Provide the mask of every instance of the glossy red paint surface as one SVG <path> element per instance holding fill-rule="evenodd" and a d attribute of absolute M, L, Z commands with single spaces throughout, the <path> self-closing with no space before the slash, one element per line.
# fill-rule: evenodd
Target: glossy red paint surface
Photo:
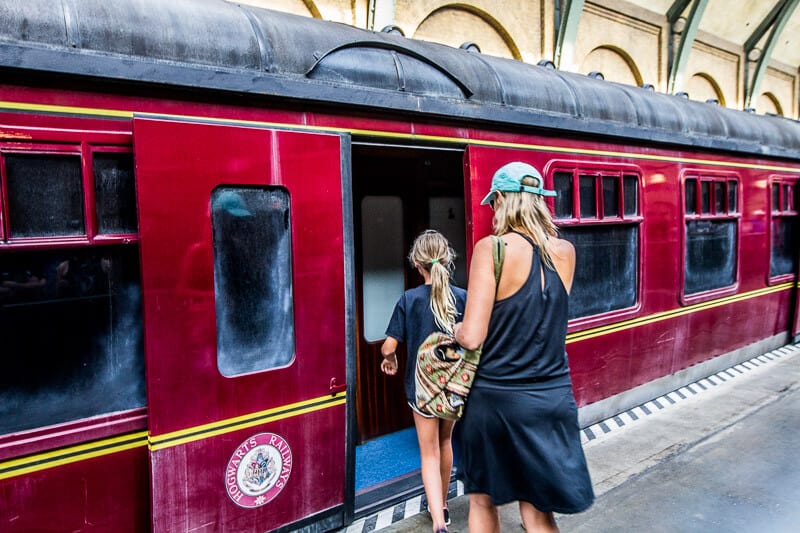
<path fill-rule="evenodd" d="M 0 530 L 6 533 L 15 533 L 77 531 L 139 532 L 148 530 L 150 523 L 149 514 L 149 485 L 146 446 L 135 449 L 98 457 L 0 481 Z"/>
<path fill-rule="evenodd" d="M 343 128 L 361 141 L 386 142 L 385 133 L 404 134 L 403 141 L 424 145 L 434 142 L 424 136 L 448 138 L 453 146 L 468 147 L 465 159 L 467 244 L 491 232 L 491 209 L 480 205 L 495 169 L 511 159 L 526 161 L 544 170 L 556 160 L 632 165 L 642 175 L 641 201 L 640 291 L 634 307 L 571 322 L 570 334 L 611 327 L 594 337 L 570 342 L 567 346 L 577 402 L 586 405 L 765 338 L 798 328 L 796 288 L 787 288 L 655 320 L 659 314 L 688 308 L 682 293 L 683 248 L 682 177 L 688 172 L 727 172 L 739 178 L 740 238 L 736 286 L 729 294 L 745 294 L 769 287 L 768 178 L 776 172 L 742 165 L 799 167 L 785 162 L 682 149 L 678 151 L 592 139 L 497 131 L 430 121 L 411 122 L 393 117 L 252 107 L 24 87 L 0 86 L 0 101 L 71 107 L 63 113 L 0 112 L 0 142 L 71 142 L 91 129 L 99 142 L 133 145 L 139 189 L 142 273 L 144 283 L 149 431 L 154 438 L 205 424 L 222 424 L 231 418 L 327 395 L 331 378 L 345 381 L 345 284 L 339 137 L 331 135 L 201 123 L 213 119 L 255 121 L 299 127 Z M 232 530 L 270 529 L 340 504 L 344 500 L 345 406 L 336 406 L 153 450 L 149 469 L 145 448 L 86 460 L 0 481 L 0 530 L 22 531 L 66 524 L 75 530 L 145 530 L 150 524 L 150 498 L 155 529 L 182 531 L 193 527 L 225 525 Z M 205 273 L 199 290 L 182 288 L 178 266 L 195 242 L 210 242 L 209 195 L 218 184 L 286 186 L 291 193 L 296 343 L 297 356 L 289 367 L 232 378 L 222 377 L 216 369 L 214 299 L 210 259 L 198 270 Z M 240 443 L 259 432 L 279 433 L 292 447 L 294 464 L 289 484 L 273 501 L 257 509 L 238 508 L 225 493 L 225 466 Z M 0 437 L 0 458 L 14 458 L 124 431 L 109 420 L 100 431 L 92 424 L 74 426 L 65 438 L 57 427 L 38 430 L 34 444 L 17 435 Z M 82 116 L 77 108 L 193 116 L 196 122 Z M 614 330 L 613 325 L 636 319 L 642 322 Z M 690 303 L 711 301 L 711 295 L 699 294 Z"/>

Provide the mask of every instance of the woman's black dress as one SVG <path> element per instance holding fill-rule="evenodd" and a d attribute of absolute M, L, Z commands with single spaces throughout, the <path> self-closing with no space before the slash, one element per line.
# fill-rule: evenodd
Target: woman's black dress
<path fill-rule="evenodd" d="M 576 405 L 573 395 L 565 349 L 568 312 L 567 305 L 568 295 L 557 273 L 551 268 L 543 267 L 539 248 L 526 236 L 521 234 L 534 248 L 531 271 L 526 283 L 512 296 L 495 302 L 479 368 L 461 424 L 461 458 L 459 476 L 465 484 L 465 493 L 486 493 L 497 506 L 513 501 L 527 501 L 543 512 L 575 513 L 585 510 L 593 503 L 594 495 L 580 439 Z M 541 272 L 545 280 L 542 290 Z"/>

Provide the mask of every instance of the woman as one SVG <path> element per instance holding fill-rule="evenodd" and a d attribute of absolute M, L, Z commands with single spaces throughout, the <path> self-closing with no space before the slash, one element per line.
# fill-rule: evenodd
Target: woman
<path fill-rule="evenodd" d="M 468 284 L 469 295 L 463 321 L 453 329 L 458 343 L 471 350 L 483 345 L 482 357 L 461 425 L 462 451 L 459 471 L 470 499 L 469 526 L 470 533 L 500 532 L 496 506 L 517 500 L 526 531 L 558 531 L 552 512 L 575 513 L 591 506 L 594 496 L 580 440 L 578 421 L 565 349 L 568 314 L 567 303 L 575 266 L 575 251 L 570 242 L 557 238 L 557 231 L 543 197 L 557 194 L 544 189 L 541 174 L 529 164 L 514 162 L 503 166 L 494 174 L 489 194 L 481 201 L 494 209 L 493 230 L 505 242 L 506 250 L 500 280 L 495 288 L 491 238 L 483 238 L 475 245 Z"/>
<path fill-rule="evenodd" d="M 463 315 L 466 297 L 465 291 L 450 284 L 450 276 L 454 265 L 455 253 L 444 236 L 434 230 L 427 230 L 415 239 L 408 259 L 424 279 L 424 284 L 406 291 L 397 302 L 386 332 L 387 337 L 381 349 L 384 358 L 381 364 L 381 370 L 388 375 L 395 375 L 398 368 L 396 349 L 399 342 L 405 342 L 409 358 L 406 365 L 405 386 L 407 401 L 412 410 L 420 449 L 422 479 L 433 524 L 433 531 L 437 533 L 446 532 L 450 520 L 446 501 L 453 460 L 451 437 L 454 422 L 424 414 L 415 408 L 415 356 L 426 337 L 436 330 L 452 334 L 453 325 Z"/>

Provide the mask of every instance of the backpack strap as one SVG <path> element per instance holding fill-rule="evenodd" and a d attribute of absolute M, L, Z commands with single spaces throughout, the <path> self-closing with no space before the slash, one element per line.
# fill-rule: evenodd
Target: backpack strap
<path fill-rule="evenodd" d="M 501 238 L 495 235 L 490 235 L 493 243 L 493 252 L 494 272 L 496 287 L 496 295 L 499 285 L 499 281 L 501 276 L 505 253 L 505 244 Z"/>

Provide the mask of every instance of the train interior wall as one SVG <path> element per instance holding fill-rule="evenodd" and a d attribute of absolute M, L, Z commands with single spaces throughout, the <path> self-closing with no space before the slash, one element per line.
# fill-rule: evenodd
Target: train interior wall
<path fill-rule="evenodd" d="M 466 287 L 466 230 L 464 196 L 463 152 L 459 150 L 375 145 L 355 142 L 352 160 L 357 323 L 356 390 L 357 447 L 356 452 L 356 493 L 364 493 L 373 488 L 406 478 L 419 468 L 418 451 L 412 416 L 403 393 L 403 378 L 407 357 L 403 344 L 398 352 L 400 370 L 396 376 L 386 376 L 380 370 L 380 350 L 394 306 L 403 291 L 421 284 L 423 280 L 406 259 L 414 238 L 424 230 L 430 228 L 440 231 L 448 238 L 457 254 L 453 283 Z"/>

